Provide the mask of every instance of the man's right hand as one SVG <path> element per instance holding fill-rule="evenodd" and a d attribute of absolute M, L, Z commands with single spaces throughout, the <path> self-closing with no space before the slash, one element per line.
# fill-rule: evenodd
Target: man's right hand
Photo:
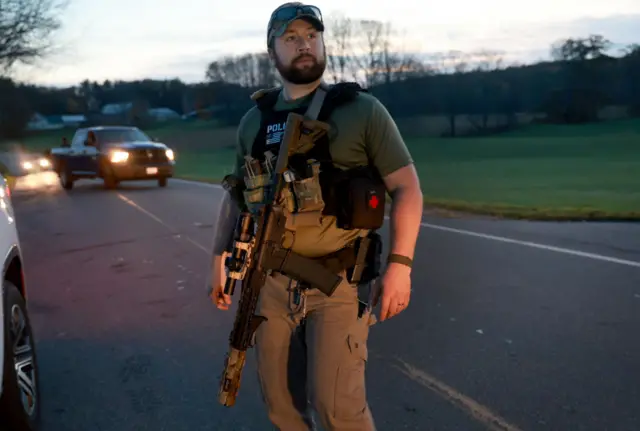
<path fill-rule="evenodd" d="M 221 310 L 228 310 L 229 306 L 231 303 L 231 296 L 223 293 L 224 285 L 218 285 L 218 287 L 214 288 L 211 295 L 212 298 L 215 302 L 217 308 Z"/>
<path fill-rule="evenodd" d="M 221 310 L 228 310 L 229 306 L 231 303 L 231 296 L 223 293 L 225 283 L 227 278 L 224 263 L 229 254 L 228 252 L 224 252 L 221 256 L 215 256 L 212 268 L 212 275 L 211 284 L 213 288 L 210 293 L 211 300 L 215 303 L 216 307 Z"/>

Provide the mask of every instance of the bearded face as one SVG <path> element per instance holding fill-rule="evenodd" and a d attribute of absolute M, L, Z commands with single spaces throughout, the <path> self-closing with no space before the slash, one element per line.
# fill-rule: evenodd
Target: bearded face
<path fill-rule="evenodd" d="M 326 56 L 322 34 L 311 24 L 305 20 L 299 19 L 289 24 L 285 32 L 275 40 L 271 52 L 276 68 L 283 79 L 293 84 L 303 85 L 313 83 L 321 78 L 326 68 Z"/>
<path fill-rule="evenodd" d="M 285 65 L 276 54 L 275 62 L 275 66 L 283 79 L 293 84 L 297 84 L 301 85 L 313 83 L 321 78 L 326 68 L 326 56 L 324 56 L 318 60 L 316 57 L 311 54 L 301 54 Z"/>

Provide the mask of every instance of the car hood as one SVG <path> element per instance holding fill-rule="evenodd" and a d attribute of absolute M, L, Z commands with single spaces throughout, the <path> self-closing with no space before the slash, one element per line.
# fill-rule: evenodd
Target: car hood
<path fill-rule="evenodd" d="M 107 148 L 114 149 L 122 149 L 126 150 L 133 149 L 153 149 L 157 148 L 162 149 L 167 149 L 167 146 L 165 144 L 156 142 L 140 141 L 132 141 L 130 142 L 125 142 L 110 144 L 106 145 Z"/>

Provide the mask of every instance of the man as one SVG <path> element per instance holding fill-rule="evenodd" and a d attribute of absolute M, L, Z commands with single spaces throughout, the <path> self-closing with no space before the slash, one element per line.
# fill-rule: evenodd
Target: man
<path fill-rule="evenodd" d="M 314 289 L 298 289 L 299 284 L 282 274 L 272 273 L 261 291 L 257 313 L 267 318 L 256 331 L 256 348 L 259 379 L 269 418 L 278 429 L 292 431 L 314 429 L 307 408 L 308 401 L 316 411 L 324 429 L 366 431 L 376 429 L 366 399 L 364 366 L 367 359 L 367 343 L 369 327 L 375 319 L 368 310 L 358 314 L 358 289 L 344 280 L 329 297 Z M 403 311 L 409 305 L 411 265 L 422 213 L 422 193 L 412 159 L 391 116 L 380 102 L 368 94 L 360 92 L 352 101 L 333 110 L 328 121 L 334 131 L 331 136 L 330 151 L 333 163 L 340 166 L 368 165 L 369 159 L 379 173 L 392 200 L 391 213 L 390 259 L 381 278 L 382 286 L 380 320 L 385 320 Z M 326 65 L 326 56 L 321 13 L 316 7 L 287 2 L 273 12 L 268 27 L 267 45 L 270 58 L 282 78 L 282 88 L 272 109 L 279 119 L 268 124 L 261 120 L 265 114 L 256 107 L 249 110 L 241 120 L 238 131 L 238 157 L 236 173 L 240 172 L 245 157 L 256 144 L 268 149 L 279 140 L 275 124 L 281 124 L 289 111 L 307 107 L 320 84 Z M 297 228 L 292 250 L 304 256 L 319 257 L 339 250 L 365 234 L 362 229 L 340 229 L 334 216 L 323 217 L 318 225 Z M 232 300 L 222 292 L 225 277 L 222 254 L 235 220 L 227 204 L 218 224 L 211 283 L 211 295 L 218 308 L 226 310 Z"/>

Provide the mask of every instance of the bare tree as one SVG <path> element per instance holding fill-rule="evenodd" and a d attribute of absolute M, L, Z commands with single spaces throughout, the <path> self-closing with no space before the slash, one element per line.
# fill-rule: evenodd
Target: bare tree
<path fill-rule="evenodd" d="M 444 102 L 443 109 L 447 114 L 450 129 L 449 134 L 452 138 L 457 135 L 457 117 L 462 114 L 464 94 L 465 90 L 462 87 L 463 79 L 462 81 L 461 76 L 470 70 L 470 55 L 461 51 L 455 50 L 449 51 L 430 55 L 430 61 L 432 69 L 439 75 L 444 75 L 448 78 L 448 82 L 442 86 L 443 90 L 442 98 Z"/>
<path fill-rule="evenodd" d="M 336 12 L 326 18 L 325 42 L 327 53 L 327 70 L 331 76 L 334 82 L 339 82 L 344 81 L 354 76 L 353 41 L 354 22 L 342 13 Z"/>
<path fill-rule="evenodd" d="M 452 50 L 444 52 L 436 53 L 430 55 L 430 62 L 433 69 L 440 74 L 457 74 L 466 72 L 469 68 L 470 56 L 466 53 L 456 50 Z"/>
<path fill-rule="evenodd" d="M 354 42 L 351 49 L 351 55 L 354 71 L 353 76 L 355 80 L 359 81 L 365 86 L 370 87 L 377 84 L 386 83 L 416 75 L 424 71 L 423 64 L 413 55 L 405 52 L 399 41 L 401 40 L 396 29 L 390 23 L 373 20 L 359 20 L 352 23 L 352 34 L 360 36 L 353 38 Z"/>
<path fill-rule="evenodd" d="M 502 94 L 505 90 L 496 73 L 491 73 L 503 69 L 504 59 L 502 51 L 482 49 L 470 54 L 471 61 L 474 66 L 471 70 L 477 72 L 477 82 L 472 91 L 478 107 L 476 109 L 477 114 L 468 116 L 469 121 L 476 131 L 481 131 L 486 133 L 490 128 L 489 121 L 491 114 L 495 114 L 500 108 Z"/>
<path fill-rule="evenodd" d="M 472 61 L 475 65 L 475 70 L 480 71 L 488 72 L 490 71 L 502 69 L 504 65 L 504 58 L 505 52 L 498 50 L 481 49 L 471 54 Z"/>
<path fill-rule="evenodd" d="M 13 67 L 16 63 L 31 64 L 35 61 L 51 53 L 53 46 L 53 35 L 61 28 L 60 13 L 67 3 L 60 0 L 0 0 L 0 69 L 7 71 Z"/>
<path fill-rule="evenodd" d="M 640 83 L 638 80 L 638 76 L 640 76 L 640 44 L 629 44 L 624 50 L 624 62 L 622 63 L 623 75 L 623 79 L 626 84 L 627 92 L 627 98 L 629 107 L 629 111 L 632 115 L 640 117 Z"/>
<path fill-rule="evenodd" d="M 622 52 L 623 56 L 639 56 L 640 54 L 640 44 L 634 43 L 623 48 Z"/>
<path fill-rule="evenodd" d="M 31 109 L 27 101 L 13 81 L 9 79 L 0 77 L 0 143 L 5 139 L 14 139 L 23 137 L 25 128 L 32 114 Z"/>
<path fill-rule="evenodd" d="M 607 95 L 602 89 L 602 85 L 607 78 L 606 66 L 612 58 L 607 52 L 612 48 L 612 42 L 600 35 L 591 35 L 585 38 L 570 38 L 552 45 L 551 53 L 554 59 L 565 63 L 563 69 L 565 85 L 549 98 L 547 113 L 549 117 L 562 118 L 562 121 L 575 122 L 593 121 L 598 118 L 598 112 L 606 103 Z"/>
<path fill-rule="evenodd" d="M 269 87 L 275 85 L 277 80 L 274 70 L 269 60 L 267 53 L 263 53 L 253 54 L 249 53 L 247 54 L 232 56 L 226 56 L 209 64 L 206 73 L 206 79 L 210 82 L 221 82 L 253 88 L 258 87 Z"/>
<path fill-rule="evenodd" d="M 607 51 L 612 47 L 612 42 L 600 35 L 590 35 L 586 38 L 571 38 L 557 42 L 552 45 L 551 52 L 553 60 L 578 61 L 582 61 L 601 57 L 605 55 Z"/>
<path fill-rule="evenodd" d="M 376 83 L 383 63 L 382 58 L 382 54 L 384 47 L 384 23 L 374 20 L 360 20 L 358 23 L 358 32 L 361 36 L 359 42 L 359 50 L 363 53 L 360 55 L 356 54 L 359 59 L 359 68 L 363 75 L 364 85 L 370 87 Z"/>
<path fill-rule="evenodd" d="M 383 25 L 383 33 L 380 41 L 381 49 L 381 54 L 380 77 L 382 82 L 389 84 L 394 81 L 402 80 L 406 78 L 423 76 L 427 70 L 424 63 L 418 60 L 415 54 L 408 52 L 403 45 L 404 37 L 400 36 L 399 31 L 388 22 Z"/>

